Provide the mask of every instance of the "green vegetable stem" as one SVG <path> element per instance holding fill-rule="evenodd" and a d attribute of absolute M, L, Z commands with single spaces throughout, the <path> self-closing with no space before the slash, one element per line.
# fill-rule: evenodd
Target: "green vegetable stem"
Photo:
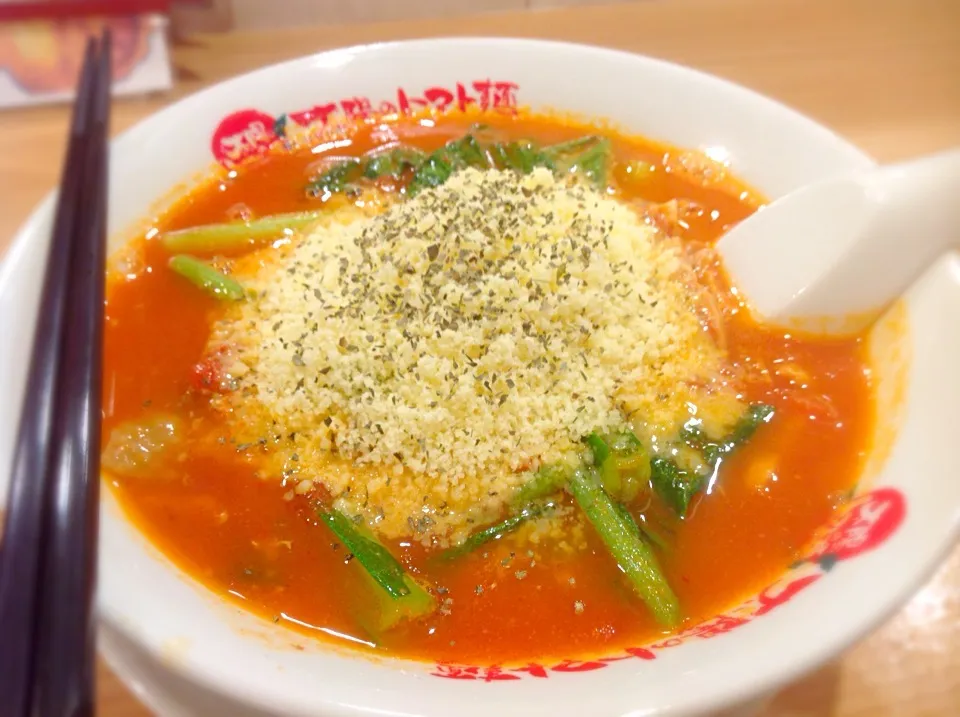
<path fill-rule="evenodd" d="M 164 233 L 159 240 L 170 253 L 185 253 L 210 255 L 214 254 L 233 253 L 250 248 L 262 242 L 282 236 L 286 233 L 301 229 L 318 219 L 322 214 L 319 210 L 293 213 L 279 214 L 260 218 L 256 220 L 204 225 Z"/>
<path fill-rule="evenodd" d="M 235 280 L 221 273 L 206 263 L 188 255 L 176 255 L 169 260 L 170 268 L 213 297 L 223 300 L 241 300 L 245 298 L 245 292 L 243 286 Z"/>
<path fill-rule="evenodd" d="M 436 607 L 436 599 L 407 573 L 393 555 L 370 534 L 366 529 L 335 509 L 319 512 L 319 517 L 353 555 L 371 581 L 371 593 L 374 597 L 373 605 L 368 607 L 368 613 L 365 618 L 370 630 L 374 632 L 390 629 L 403 620 L 415 618 L 431 613 Z"/>
<path fill-rule="evenodd" d="M 569 486 L 574 497 L 637 594 L 647 605 L 658 622 L 666 626 L 676 626 L 680 620 L 680 612 L 678 600 L 667 582 L 651 549 L 639 536 L 636 524 L 625 516 L 620 508 L 601 487 L 597 470 L 591 467 L 582 467 L 573 473 Z"/>

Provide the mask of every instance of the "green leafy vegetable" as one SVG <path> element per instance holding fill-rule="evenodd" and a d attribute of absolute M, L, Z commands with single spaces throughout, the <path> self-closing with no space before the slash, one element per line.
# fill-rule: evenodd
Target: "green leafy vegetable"
<path fill-rule="evenodd" d="M 575 167 L 598 188 L 602 188 L 607 185 L 611 158 L 611 145 L 609 140 L 605 138 L 592 147 L 584 151 L 576 160 Z"/>
<path fill-rule="evenodd" d="M 537 167 L 545 167 L 555 172 L 580 174 L 599 188 L 607 186 L 612 158 L 610 140 L 596 135 L 592 135 L 542 148 L 530 140 L 481 143 L 472 132 L 451 141 L 428 155 L 410 148 L 400 148 L 365 158 L 344 160 L 334 165 L 308 184 L 307 191 L 313 195 L 348 191 L 357 187 L 356 182 L 362 178 L 373 179 L 383 176 L 399 177 L 403 170 L 410 168 L 414 173 L 407 188 L 408 195 L 414 196 L 424 189 L 438 186 L 446 182 L 454 171 L 467 167 L 482 169 L 493 167 L 527 174 Z M 479 125 L 474 131 L 484 131 Z"/>
<path fill-rule="evenodd" d="M 362 175 L 369 179 L 376 179 L 383 176 L 398 178 L 405 170 L 415 168 L 423 161 L 425 154 L 418 149 L 402 147 L 371 157 L 367 162 Z"/>
<path fill-rule="evenodd" d="M 541 467 L 531 480 L 521 486 L 513 497 L 510 504 L 516 512 L 502 521 L 474 533 L 462 544 L 445 552 L 442 557 L 451 558 L 468 553 L 485 543 L 497 539 L 514 530 L 527 521 L 540 516 L 556 507 L 556 502 L 545 499 L 561 490 L 566 484 L 572 471 L 570 467 L 560 464 Z"/>
<path fill-rule="evenodd" d="M 342 193 L 356 188 L 355 182 L 359 179 L 363 172 L 363 166 L 359 159 L 351 158 L 333 165 L 306 186 L 308 193 L 314 196 L 323 196 L 329 194 Z"/>
<path fill-rule="evenodd" d="M 541 157 L 544 157 L 535 147 L 531 142 L 511 142 L 507 148 L 507 155 L 509 159 L 511 167 L 522 174 L 528 174 L 534 170 L 537 166 L 541 166 Z"/>
<path fill-rule="evenodd" d="M 610 449 L 605 440 L 595 433 L 591 433 L 586 437 L 585 441 L 592 451 L 595 465 L 600 466 L 606 461 L 610 454 Z"/>
<path fill-rule="evenodd" d="M 666 580 L 651 549 L 639 536 L 635 522 L 626 518 L 621 510 L 600 485 L 596 468 L 584 467 L 574 471 L 569 484 L 571 492 L 633 588 L 650 609 L 657 621 L 666 626 L 674 626 L 680 622 L 680 612 L 678 600 Z"/>
<path fill-rule="evenodd" d="M 702 428 L 700 419 L 691 419 L 681 427 L 679 434 L 679 439 L 693 448 L 700 449 L 708 440 L 705 433 Z"/>
<path fill-rule="evenodd" d="M 511 503 L 514 508 L 523 508 L 535 501 L 545 498 L 562 489 L 566 484 L 572 471 L 569 467 L 562 465 L 550 465 L 541 467 L 533 478 L 519 488 Z"/>
<path fill-rule="evenodd" d="M 428 614 L 436 609 L 436 599 L 405 571 L 401 565 L 390 553 L 366 528 L 334 509 L 318 512 L 320 518 L 346 547 L 363 568 L 363 574 L 370 583 L 371 589 L 367 595 L 357 598 L 358 618 L 370 633 L 376 636 L 382 631 L 390 629 L 403 620 L 416 618 Z"/>
<path fill-rule="evenodd" d="M 417 168 L 413 177 L 407 188 L 408 196 L 414 196 L 423 189 L 443 185 L 453 173 L 454 167 L 437 152 L 429 156 L 426 161 Z"/>
<path fill-rule="evenodd" d="M 320 211 L 303 212 L 273 215 L 247 222 L 243 221 L 205 225 L 164 233 L 160 239 L 166 250 L 172 253 L 213 254 L 230 253 L 249 248 L 259 242 L 275 238 L 284 234 L 307 226 L 323 215 Z"/>
<path fill-rule="evenodd" d="M 594 134 L 584 137 L 544 148 L 543 152 L 554 161 L 556 171 L 565 172 L 579 173 L 586 177 L 596 188 L 602 188 L 607 185 L 609 178 L 609 171 L 612 160 L 612 146 L 609 139 Z"/>
<path fill-rule="evenodd" d="M 730 444 L 734 447 L 740 446 L 752 437 L 761 424 L 766 423 L 773 417 L 775 410 L 770 404 L 753 404 L 748 407 L 745 415 L 741 417 L 725 441 L 726 444 Z"/>
<path fill-rule="evenodd" d="M 484 169 L 489 167 L 489 161 L 487 157 L 474 136 L 467 134 L 463 138 L 449 142 L 441 151 L 445 153 L 449 163 L 455 168 L 471 167 Z"/>
<path fill-rule="evenodd" d="M 495 524 L 471 534 L 462 544 L 446 551 L 442 555 L 442 559 L 452 559 L 469 553 L 486 543 L 499 539 L 520 527 L 525 522 L 536 518 L 556 507 L 556 503 L 548 502 L 540 504 L 532 504 L 525 507 L 517 513 Z"/>
<path fill-rule="evenodd" d="M 681 470 L 673 460 L 656 455 L 650 462 L 651 480 L 654 489 L 659 496 L 681 517 L 685 516 L 692 497 L 701 489 L 704 480 L 703 476 L 692 475 L 686 471 Z"/>
<path fill-rule="evenodd" d="M 774 414 L 774 408 L 767 404 L 758 404 L 750 405 L 725 438 L 718 442 L 709 439 L 698 423 L 688 423 L 681 430 L 680 436 L 683 441 L 692 447 L 701 450 L 707 465 L 714 468 L 722 457 L 728 455 L 748 441 L 762 424 L 768 422 Z"/>
<path fill-rule="evenodd" d="M 358 598 L 357 611 L 358 622 L 375 638 L 379 639 L 381 633 L 389 630 L 404 621 L 421 617 L 435 611 L 437 607 L 436 599 L 408 574 L 404 574 L 403 581 L 409 593 L 400 598 L 395 598 L 383 592 L 374 578 L 364 570 L 363 575 L 370 585 L 368 595 Z"/>
<path fill-rule="evenodd" d="M 749 440 L 760 426 L 771 419 L 774 413 L 773 407 L 766 404 L 752 404 L 734 426 L 728 436 L 719 441 L 711 440 L 703 430 L 698 421 L 691 421 L 684 425 L 680 432 L 680 439 L 689 446 L 701 452 L 705 463 L 711 471 L 715 469 L 722 458 L 730 454 Z M 684 516 L 692 496 L 702 488 L 708 476 L 697 476 L 680 469 L 674 461 L 660 456 L 651 460 L 652 482 L 656 491 L 679 515 Z"/>
<path fill-rule="evenodd" d="M 198 287 L 215 298 L 226 300 L 241 300 L 245 298 L 245 292 L 241 284 L 235 280 L 223 274 L 204 262 L 187 255 L 176 255 L 169 260 L 169 267 Z"/>
<path fill-rule="evenodd" d="M 642 444 L 633 432 L 621 432 L 605 436 L 605 441 L 609 446 L 611 451 L 616 455 L 631 455 L 643 450 Z"/>
<path fill-rule="evenodd" d="M 493 166 L 503 170 L 513 170 L 523 174 L 529 174 L 535 167 L 545 167 L 552 170 L 555 165 L 547 154 L 530 141 L 495 143 L 488 150 Z"/>
<path fill-rule="evenodd" d="M 605 463 L 601 471 L 601 476 L 618 486 L 618 498 L 625 502 L 633 501 L 641 492 L 648 483 L 651 475 L 650 461 L 645 451 L 640 450 L 630 455 L 613 457 Z"/>
<path fill-rule="evenodd" d="M 510 163 L 510 159 L 507 150 L 507 144 L 498 142 L 491 145 L 487 148 L 487 152 L 491 165 L 498 169 L 505 169 L 509 167 Z"/>
<path fill-rule="evenodd" d="M 327 512 L 321 512 L 319 516 L 349 550 L 381 588 L 394 598 L 399 598 L 410 594 L 410 589 L 405 580 L 405 573 L 399 562 L 365 529 L 338 511 L 333 509 Z"/>
<path fill-rule="evenodd" d="M 594 463 L 598 468 L 604 489 L 623 503 L 630 503 L 648 483 L 651 472 L 649 458 L 640 441 L 632 432 L 624 432 L 601 437 L 593 432 L 585 440 L 590 447 L 594 457 Z"/>
<path fill-rule="evenodd" d="M 446 182 L 455 170 L 466 167 L 485 168 L 490 166 L 489 160 L 477 141 L 472 135 L 467 134 L 463 138 L 449 142 L 428 156 L 417 168 L 407 190 L 408 195 L 414 196 L 425 188 L 438 186 Z"/>
<path fill-rule="evenodd" d="M 371 179 L 375 179 L 384 176 L 396 176 L 402 170 L 390 153 L 377 156 L 371 159 L 364 169 L 363 176 Z"/>

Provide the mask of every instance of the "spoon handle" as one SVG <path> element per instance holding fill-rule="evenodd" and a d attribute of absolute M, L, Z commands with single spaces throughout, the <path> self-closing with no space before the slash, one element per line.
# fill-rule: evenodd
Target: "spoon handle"
<path fill-rule="evenodd" d="M 881 309 L 902 293 L 938 258 L 952 247 L 960 245 L 960 149 L 889 166 L 861 174 L 861 179 L 867 210 L 863 227 L 832 271 L 828 272 L 822 281 L 832 283 L 838 292 L 842 286 L 847 295 L 848 312 L 867 312 Z"/>
<path fill-rule="evenodd" d="M 960 148 L 939 154 L 809 184 L 777 200 L 730 230 L 717 244 L 728 272 L 756 311 L 769 320 L 803 326 L 810 322 L 822 327 L 821 318 L 843 319 L 829 322 L 840 330 L 857 330 L 867 325 L 945 252 L 960 245 Z"/>
<path fill-rule="evenodd" d="M 888 166 L 864 176 L 864 187 L 868 197 L 876 207 L 872 228 L 876 233 L 870 243 L 873 247 L 871 253 L 891 268 L 891 273 L 900 275 L 909 274 L 911 280 L 944 252 L 960 244 L 960 149 Z"/>

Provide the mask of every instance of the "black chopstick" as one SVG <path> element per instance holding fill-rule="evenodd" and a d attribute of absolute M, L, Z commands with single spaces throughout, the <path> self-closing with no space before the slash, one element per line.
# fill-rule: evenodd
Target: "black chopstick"
<path fill-rule="evenodd" d="M 110 38 L 108 33 L 100 43 L 90 128 L 89 155 L 85 173 L 78 241 L 73 246 L 61 360 L 62 374 L 58 385 L 53 436 L 53 458 L 48 469 L 50 489 L 45 521 L 42 590 L 38 627 L 39 645 L 35 681 L 42 686 L 35 698 L 36 713 L 45 717 L 76 717 L 92 715 L 95 656 L 93 601 L 97 555 L 103 320 L 106 236 L 107 134 L 110 79 Z"/>
<path fill-rule="evenodd" d="M 47 264 L 16 446 L 6 509 L 4 536 L 0 561 L 0 635 L 4 636 L 0 649 L 0 716 L 19 717 L 27 714 L 31 701 L 35 618 L 39 586 L 38 579 L 41 550 L 42 518 L 46 494 L 44 477 L 49 463 L 51 432 L 66 296 L 65 288 L 80 201 L 81 171 L 85 162 L 95 65 L 95 44 L 91 41 L 87 47 L 72 118 L 69 144 L 61 179 L 57 210 Z"/>
<path fill-rule="evenodd" d="M 106 216 L 106 142 L 110 84 L 109 35 L 100 42 L 89 41 L 78 86 L 44 282 L 14 458 L 0 558 L 0 717 L 78 717 L 92 714 L 93 629 L 92 606 L 96 556 L 103 295 Z"/>

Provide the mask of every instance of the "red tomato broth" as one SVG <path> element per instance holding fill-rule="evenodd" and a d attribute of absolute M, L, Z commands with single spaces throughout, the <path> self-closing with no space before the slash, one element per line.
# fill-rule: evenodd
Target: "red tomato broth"
<path fill-rule="evenodd" d="M 178 466 L 180 480 L 113 478 L 118 499 L 140 529 L 166 554 L 209 588 L 262 616 L 314 636 L 339 635 L 367 641 L 350 610 L 353 594 L 370 588 L 304 499 L 287 500 L 279 477 L 259 475 L 255 457 L 239 458 L 233 444 L 208 440 L 218 421 L 201 396 L 188 392 L 192 369 L 200 357 L 218 305 L 165 268 L 168 257 L 159 241 L 143 241 L 142 269 L 132 278 L 112 275 L 108 288 L 105 364 L 104 432 L 149 410 L 170 410 L 191 421 L 191 439 Z M 691 625 L 729 607 L 780 575 L 852 489 L 874 424 L 862 337 L 828 339 L 756 325 L 745 312 L 724 307 L 723 326 L 731 361 L 745 372 L 744 396 L 775 405 L 775 419 L 724 464 L 711 494 L 698 497 L 660 561 Z M 452 601 L 446 610 L 383 635 L 377 649 L 411 658 L 483 664 L 595 655 L 646 642 L 664 633 L 625 584 L 599 539 L 587 528 L 589 550 L 573 558 L 552 559 L 548 549 L 531 558 L 504 539 L 462 559 L 439 565 L 419 544 L 388 543 L 395 556 L 445 591 L 437 598 Z M 240 206 L 255 216 L 317 208 L 323 200 L 306 196 L 303 187 L 320 156 L 307 149 L 275 152 L 201 185 L 169 209 L 156 227 L 162 231 L 234 219 Z M 714 242 L 726 227 L 750 214 L 762 202 L 757 194 L 728 175 L 706 182 L 677 168 L 677 149 L 609 132 L 618 161 L 638 159 L 657 166 L 652 178 L 634 187 L 616 171 L 621 199 L 660 202 L 676 198 L 694 201 L 694 215 L 682 236 L 696 245 Z M 575 122 L 521 115 L 483 119 L 511 138 L 532 138 L 545 145 L 594 131 Z M 468 131 L 475 118 L 452 115 L 427 128 L 410 119 L 390 124 L 400 141 L 430 150 Z M 348 150 L 338 146 L 335 155 L 360 154 L 374 147 L 376 124 L 360 125 Z M 752 464 L 773 457 L 777 479 L 756 486 L 749 477 Z M 778 368 L 789 364 L 803 368 L 809 379 Z"/>

